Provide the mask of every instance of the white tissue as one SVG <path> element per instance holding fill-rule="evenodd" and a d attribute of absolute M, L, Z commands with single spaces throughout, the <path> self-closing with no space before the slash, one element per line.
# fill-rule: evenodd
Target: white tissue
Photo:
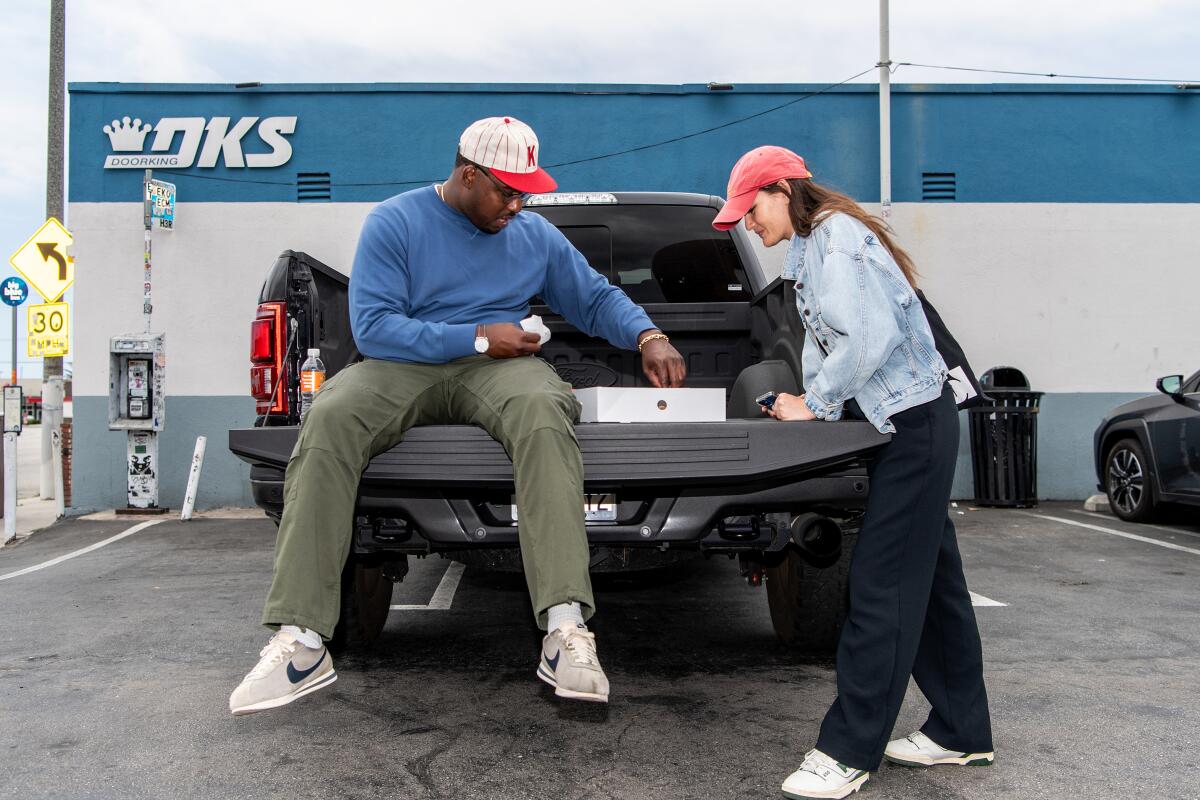
<path fill-rule="evenodd" d="M 539 344 L 544 345 L 551 337 L 551 332 L 538 315 L 532 315 L 522 320 L 520 324 L 522 329 L 527 332 L 539 334 Z"/>

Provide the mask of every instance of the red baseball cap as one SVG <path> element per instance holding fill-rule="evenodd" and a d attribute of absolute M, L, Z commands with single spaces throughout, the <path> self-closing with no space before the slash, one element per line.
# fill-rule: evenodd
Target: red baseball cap
<path fill-rule="evenodd" d="M 487 169 L 506 185 L 520 192 L 531 193 L 553 192 L 557 187 L 556 181 L 538 164 L 540 151 L 538 138 L 529 125 L 513 117 L 493 117 L 476 121 L 463 132 L 459 144 L 459 153 L 468 160 Z"/>
<path fill-rule="evenodd" d="M 749 210 L 759 189 L 785 179 L 813 177 L 802 157 L 785 148 L 777 146 L 761 146 L 748 152 L 739 159 L 732 169 L 727 188 L 727 201 L 712 223 L 715 229 L 727 230 L 736 226 Z"/>

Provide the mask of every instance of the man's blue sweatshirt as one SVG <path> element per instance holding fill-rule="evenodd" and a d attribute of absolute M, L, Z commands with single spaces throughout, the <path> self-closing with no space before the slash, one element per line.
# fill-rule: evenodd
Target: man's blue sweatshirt
<path fill-rule="evenodd" d="M 520 212 L 496 235 L 480 231 L 463 215 L 446 205 L 431 186 L 396 195 L 374 208 L 364 223 L 350 277 L 349 296 L 352 328 L 359 351 L 366 357 L 404 362 L 444 363 L 473 354 L 476 325 L 506 322 L 515 324 L 528 315 L 530 300 L 536 295 L 580 330 L 626 349 L 636 349 L 638 333 L 654 327 L 645 312 L 595 270 L 554 226 L 537 213 Z"/>

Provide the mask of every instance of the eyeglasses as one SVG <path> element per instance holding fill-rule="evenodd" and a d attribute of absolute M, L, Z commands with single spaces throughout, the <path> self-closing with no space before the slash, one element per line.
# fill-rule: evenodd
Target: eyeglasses
<path fill-rule="evenodd" d="M 501 182 L 486 168 L 479 165 L 474 165 L 476 169 L 488 177 L 497 190 L 506 206 L 518 200 L 523 204 L 531 197 L 533 193 L 516 191 Z"/>

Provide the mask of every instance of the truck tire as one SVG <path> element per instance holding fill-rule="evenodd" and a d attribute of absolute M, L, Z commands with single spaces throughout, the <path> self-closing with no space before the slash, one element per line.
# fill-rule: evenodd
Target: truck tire
<path fill-rule="evenodd" d="M 812 655 L 832 656 L 836 651 L 840 631 L 848 609 L 848 579 L 850 558 L 858 533 L 845 533 L 842 554 L 837 563 L 821 570 L 809 565 L 795 550 L 789 550 L 778 565 L 766 568 L 765 573 L 768 600 L 772 621 L 777 637 L 783 644 Z"/>
<path fill-rule="evenodd" d="M 383 563 L 370 563 L 351 555 L 343 570 L 341 580 L 341 601 L 339 617 L 332 639 L 327 644 L 335 654 L 368 648 L 379 636 L 386 622 L 390 609 L 394 582 L 385 577 Z"/>

